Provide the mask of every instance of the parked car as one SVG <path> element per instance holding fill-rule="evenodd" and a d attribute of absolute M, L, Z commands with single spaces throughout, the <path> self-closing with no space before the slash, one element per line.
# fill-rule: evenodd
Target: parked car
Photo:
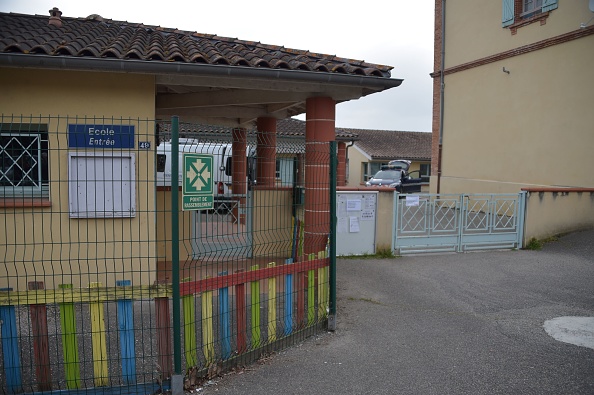
<path fill-rule="evenodd" d="M 411 162 L 407 160 L 393 160 L 386 165 L 382 166 L 380 171 L 374 175 L 371 179 L 366 182 L 366 186 L 386 186 L 394 188 L 400 193 L 407 193 L 420 192 L 422 179 L 418 170 L 408 173 Z"/>

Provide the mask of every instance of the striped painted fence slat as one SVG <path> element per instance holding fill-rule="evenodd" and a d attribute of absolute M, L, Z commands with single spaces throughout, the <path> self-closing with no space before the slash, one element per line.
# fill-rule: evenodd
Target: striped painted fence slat
<path fill-rule="evenodd" d="M 276 285 L 276 277 L 270 277 L 267 279 L 268 283 L 268 325 L 267 329 L 268 333 L 268 343 L 275 341 L 277 337 L 277 317 L 276 310 L 277 306 Z M 268 263 L 268 268 L 274 268 L 276 264 L 275 262 Z"/>
<path fill-rule="evenodd" d="M 22 391 L 22 380 L 21 365 L 19 353 L 18 338 L 16 323 L 16 311 L 15 306 L 0 306 L 0 332 L 3 355 L 4 368 L 5 374 L 6 386 L 9 393 L 16 393 Z M 10 291 L 13 289 L 2 289 L 5 291 Z"/>
<path fill-rule="evenodd" d="M 117 312 L 120 340 L 120 347 L 122 370 L 122 375 L 124 383 L 130 385 L 136 384 L 136 360 L 134 334 L 133 305 L 132 299 L 119 299 L 117 302 Z M 117 287 L 131 287 L 131 280 L 119 280 L 115 282 Z"/>
<path fill-rule="evenodd" d="M 261 345 L 260 312 L 260 303 L 261 299 L 260 292 L 260 280 L 250 281 L 251 299 L 251 334 L 252 348 L 256 348 Z M 251 265 L 251 271 L 256 271 L 259 269 L 259 265 Z"/>
<path fill-rule="evenodd" d="M 169 378 L 172 374 L 173 370 L 172 359 L 172 348 L 171 339 L 172 341 L 170 322 L 171 317 L 168 297 L 155 298 L 155 310 L 157 325 L 156 324 L 157 334 L 158 362 L 162 380 Z"/>
<path fill-rule="evenodd" d="M 77 389 L 81 387 L 80 368 L 78 352 L 78 346 L 76 326 L 74 302 L 61 302 L 59 305 L 62 334 L 62 341 L 64 364 L 66 384 L 68 389 Z M 72 290 L 72 284 L 60 284 L 59 288 L 63 290 Z"/>
<path fill-rule="evenodd" d="M 220 327 L 221 355 L 221 359 L 226 360 L 231 357 L 231 330 L 230 325 L 229 302 L 229 291 L 228 287 L 219 288 L 219 305 Z M 227 275 L 227 272 L 222 272 L 218 275 L 223 276 Z"/>
<path fill-rule="evenodd" d="M 42 392 L 51 390 L 51 372 L 50 365 L 49 342 L 47 318 L 47 308 L 45 303 L 41 304 L 34 304 L 30 305 L 29 309 L 31 320 L 33 338 L 34 356 L 35 369 L 38 387 L 38 391 Z M 28 283 L 28 289 L 33 291 L 44 290 L 44 283 L 40 281 L 32 281 Z"/>
<path fill-rule="evenodd" d="M 109 382 L 106 343 L 106 337 L 104 317 L 104 306 L 102 302 L 92 302 L 89 305 L 90 309 L 91 327 L 92 341 L 93 359 L 94 383 L 96 387 L 107 386 Z M 89 288 L 101 288 L 102 284 L 98 282 L 93 282 L 89 284 Z"/>
<path fill-rule="evenodd" d="M 247 350 L 247 319 L 246 300 L 245 283 L 235 285 L 236 303 L 236 320 L 237 342 L 237 352 L 240 354 Z M 235 272 L 239 273 L 243 272 L 243 268 Z"/>
<path fill-rule="evenodd" d="M 285 274 L 285 308 L 284 331 L 284 335 L 287 336 L 291 334 L 293 329 L 293 274 Z M 293 264 L 293 260 L 294 259 L 290 258 L 285 260 L 287 265 Z"/>
<path fill-rule="evenodd" d="M 214 336 L 213 323 L 213 291 L 207 291 L 202 294 L 201 300 L 202 304 L 202 344 L 203 352 L 207 366 L 213 365 L 215 358 Z"/>
<path fill-rule="evenodd" d="M 196 327 L 195 320 L 195 315 L 194 294 L 189 294 L 181 297 L 183 310 L 184 341 L 184 349 L 186 361 L 186 365 L 188 368 L 197 366 L 198 363 L 197 356 Z M 191 279 L 185 279 L 182 281 L 188 281 Z"/>

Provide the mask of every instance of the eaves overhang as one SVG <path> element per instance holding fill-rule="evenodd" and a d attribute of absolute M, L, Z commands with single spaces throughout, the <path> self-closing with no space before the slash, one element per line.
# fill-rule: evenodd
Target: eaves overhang
<path fill-rule="evenodd" d="M 34 54 L 0 53 L 0 67 L 32 68 L 62 70 L 68 70 L 163 75 L 198 76 L 225 77 L 225 78 L 273 80 L 294 83 L 315 83 L 329 85 L 355 87 L 367 89 L 374 92 L 378 92 L 399 86 L 403 80 L 401 79 L 372 76 L 352 75 L 312 71 L 258 68 L 237 66 L 198 64 L 189 64 L 174 62 L 148 61 L 129 59 L 131 60 L 123 60 L 112 58 L 95 58 L 39 55 Z"/>

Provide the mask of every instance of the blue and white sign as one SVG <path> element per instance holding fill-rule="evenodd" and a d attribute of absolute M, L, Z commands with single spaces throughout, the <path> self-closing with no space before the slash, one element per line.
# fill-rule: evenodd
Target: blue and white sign
<path fill-rule="evenodd" d="M 135 127 L 132 125 L 115 125 L 93 124 L 68 124 L 68 144 L 69 148 L 91 148 L 95 149 L 108 148 L 135 148 Z"/>

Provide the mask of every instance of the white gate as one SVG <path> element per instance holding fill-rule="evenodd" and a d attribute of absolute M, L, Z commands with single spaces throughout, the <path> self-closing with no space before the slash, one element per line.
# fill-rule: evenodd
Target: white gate
<path fill-rule="evenodd" d="M 525 202 L 525 193 L 517 194 L 474 194 L 450 195 L 444 194 L 394 195 L 394 226 L 393 249 L 398 254 L 404 254 L 428 252 L 460 252 L 483 249 L 506 249 L 521 248 L 524 224 Z"/>

